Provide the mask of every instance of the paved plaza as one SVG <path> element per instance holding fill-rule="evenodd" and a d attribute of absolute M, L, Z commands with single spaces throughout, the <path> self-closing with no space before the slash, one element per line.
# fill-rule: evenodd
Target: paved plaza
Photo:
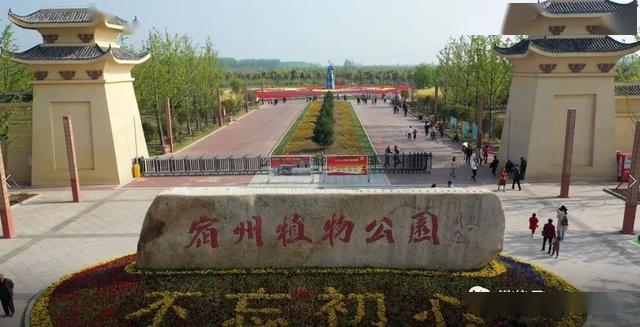
<path fill-rule="evenodd" d="M 17 237 L 13 239 L 0 241 L 0 270 L 15 282 L 17 316 L 13 318 L 0 318 L 0 326 L 19 326 L 29 300 L 56 279 L 111 258 L 136 252 L 138 238 L 147 208 L 158 193 L 175 186 L 204 186 L 211 187 L 234 186 L 320 188 L 365 187 L 399 187 L 422 184 L 426 188 L 434 181 L 441 185 L 448 179 L 448 168 L 439 157 L 460 156 L 459 147 L 448 140 L 431 141 L 419 136 L 417 141 L 403 140 L 402 128 L 419 122 L 414 118 L 393 114 L 389 106 L 354 106 L 378 152 L 388 145 L 398 144 L 403 151 L 431 151 L 436 158 L 432 174 L 400 176 L 377 174 L 366 177 L 351 177 L 291 176 L 269 177 L 265 175 L 247 176 L 181 177 L 146 178 L 122 187 L 83 187 L 81 203 L 71 203 L 71 192 L 67 189 L 30 189 L 39 196 L 13 208 Z M 541 266 L 561 276 L 583 291 L 626 291 L 640 289 L 640 248 L 630 242 L 632 237 L 619 234 L 625 203 L 601 190 L 616 185 L 612 184 L 572 185 L 570 200 L 559 200 L 559 184 L 525 184 L 522 191 L 496 192 L 501 197 L 506 213 L 506 225 L 504 253 Z M 262 140 L 259 145 L 248 149 L 267 154 L 304 106 L 303 102 L 290 101 L 286 105 L 262 108 L 221 131 L 210 136 L 186 151 L 213 149 L 223 140 L 233 143 L 226 149 L 240 151 L 244 148 L 243 137 L 255 138 L 245 130 L 253 128 Z M 555 211 L 562 204 L 569 208 L 570 225 L 568 234 L 561 247 L 560 258 L 552 258 L 540 250 L 542 240 L 539 233 L 533 238 L 529 238 L 528 217 L 535 211 L 542 220 L 555 217 Z M 640 309 L 631 305 L 623 308 L 625 312 L 617 321 L 604 316 L 591 317 L 587 324 L 593 326 L 630 324 L 640 313 Z M 495 191 L 495 181 L 483 166 L 478 183 L 467 181 L 471 171 L 460 171 L 455 187 L 479 187 Z M 277 133 L 259 125 L 265 119 L 276 125 Z M 640 300 L 635 294 L 625 294 L 629 298 Z M 274 113 L 282 113 L 282 117 L 274 120 Z"/>
<path fill-rule="evenodd" d="M 155 196 L 164 189 L 83 188 L 83 203 L 71 203 L 71 191 L 60 189 L 32 190 L 40 195 L 27 202 L 13 207 L 17 236 L 14 240 L 0 240 L 0 270 L 15 282 L 17 311 L 22 315 L 28 300 L 56 279 L 102 261 L 135 252 L 139 234 L 146 210 Z M 628 241 L 632 238 L 619 233 L 624 205 L 622 201 L 603 192 L 602 188 L 608 185 L 579 185 L 572 187 L 572 198 L 568 200 L 557 199 L 559 186 L 554 184 L 537 184 L 528 186 L 523 192 L 497 192 L 503 201 L 507 217 L 504 252 L 542 266 L 559 275 L 583 291 L 619 291 L 640 289 L 640 283 L 637 273 L 640 268 L 640 248 Z M 532 240 L 529 236 L 528 218 L 534 210 L 540 218 L 555 217 L 555 209 L 563 204 L 569 208 L 570 228 L 566 240 L 562 245 L 559 259 L 552 258 L 540 251 L 541 241 L 539 233 Z M 2 317 L 1 326 L 18 326 L 21 318 L 19 314 L 12 319 Z M 318 187 L 310 184 L 305 187 Z"/>
<path fill-rule="evenodd" d="M 430 185 L 434 183 L 439 186 L 447 185 L 447 181 L 452 181 L 455 186 L 471 186 L 495 184 L 497 189 L 497 179 L 493 177 L 487 164 L 480 165 L 476 183 L 471 180 L 472 173 L 470 167 L 464 164 L 464 157 L 459 143 L 455 143 L 445 135 L 443 140 L 438 134 L 435 142 L 424 134 L 424 123 L 410 114 L 405 117 L 402 111 L 398 114 L 394 114 L 391 105 L 380 102 L 376 105 L 364 104 L 358 105 L 353 101 L 351 101 L 377 153 L 382 155 L 386 147 L 397 145 L 401 152 L 431 152 L 433 156 L 433 167 L 430 174 L 391 174 L 387 177 L 392 185 Z M 416 139 L 408 140 L 404 131 L 410 126 L 417 128 L 418 132 Z M 455 178 L 450 176 L 451 159 L 455 156 L 457 161 Z"/>

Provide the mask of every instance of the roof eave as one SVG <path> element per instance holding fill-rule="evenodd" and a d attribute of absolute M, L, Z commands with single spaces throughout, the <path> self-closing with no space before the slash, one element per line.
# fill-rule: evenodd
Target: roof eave
<path fill-rule="evenodd" d="M 497 47 L 493 49 L 498 55 L 504 58 L 510 59 L 514 59 L 523 58 L 527 56 L 529 52 L 528 48 L 524 53 L 506 53 L 502 51 L 510 49 L 508 48 L 499 48 Z"/>
<path fill-rule="evenodd" d="M 564 19 L 569 18 L 592 18 L 603 17 L 612 14 L 616 12 L 594 13 L 581 13 L 559 14 L 552 14 L 543 12 L 539 15 L 548 18 L 560 18 Z"/>
<path fill-rule="evenodd" d="M 618 51 L 606 52 L 567 52 L 557 53 L 545 51 L 538 48 L 534 46 L 530 46 L 530 51 L 534 52 L 540 55 L 548 57 L 612 57 L 610 56 L 618 57 L 622 57 L 638 51 L 640 50 L 640 44 L 635 46 L 628 49 Z"/>
<path fill-rule="evenodd" d="M 37 30 L 47 28 L 54 28 L 87 27 L 93 27 L 97 25 L 97 22 L 88 22 L 66 23 L 31 23 L 20 20 L 10 15 L 9 20 L 16 25 L 22 28 L 27 29 Z"/>
<path fill-rule="evenodd" d="M 15 62 L 27 65 L 66 65 L 91 64 L 103 61 L 107 58 L 106 54 L 102 55 L 102 56 L 95 58 L 83 60 L 38 60 L 24 59 L 13 57 L 9 59 Z"/>
<path fill-rule="evenodd" d="M 631 8 L 635 11 L 638 4 L 637 0 L 634 0 L 625 4 L 619 3 L 615 3 L 617 5 L 622 5 L 619 9 L 615 11 L 604 12 L 584 13 L 577 13 L 557 14 L 549 13 L 542 10 L 540 11 L 540 15 L 545 17 L 552 18 L 583 18 L 602 17 L 616 13 Z M 606 1 L 610 3 L 614 3 L 614 2 L 608 0 Z"/>
<path fill-rule="evenodd" d="M 22 16 L 19 16 L 14 13 L 10 11 L 8 17 L 11 22 L 20 27 L 27 29 L 55 28 L 83 27 L 92 27 L 100 25 L 104 26 L 108 28 L 122 31 L 126 31 L 129 27 L 127 24 L 123 25 L 116 24 L 110 23 L 108 21 L 110 17 L 103 14 L 99 14 L 99 18 L 89 22 L 76 22 L 54 23 L 31 23 L 26 21 L 22 19 Z"/>
<path fill-rule="evenodd" d="M 143 63 L 147 61 L 151 56 L 151 54 L 149 53 L 138 59 L 132 60 L 125 60 L 116 58 L 111 52 L 111 56 L 114 62 L 118 64 L 133 65 L 138 65 Z"/>

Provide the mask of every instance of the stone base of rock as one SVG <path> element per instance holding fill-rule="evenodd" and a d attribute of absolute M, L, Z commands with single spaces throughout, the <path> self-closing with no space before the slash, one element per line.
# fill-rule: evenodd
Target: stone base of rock
<path fill-rule="evenodd" d="M 321 189 L 177 188 L 158 195 L 147 212 L 138 244 L 138 267 L 144 269 L 254 268 L 277 267 L 364 267 L 409 268 L 440 270 L 467 270 L 480 268 L 496 257 L 502 250 L 505 225 L 505 217 L 500 199 L 492 192 L 469 189 L 366 189 L 332 190 Z"/>

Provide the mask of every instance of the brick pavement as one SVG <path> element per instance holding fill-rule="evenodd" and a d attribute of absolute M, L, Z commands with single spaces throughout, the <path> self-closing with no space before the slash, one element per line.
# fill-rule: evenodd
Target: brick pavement
<path fill-rule="evenodd" d="M 392 107 L 387 104 L 380 102 L 375 106 L 363 104 L 359 106 L 354 102 L 352 103 L 375 149 L 379 154 L 383 154 L 386 147 L 398 145 L 401 152 L 431 152 L 433 156 L 433 168 L 431 174 L 400 175 L 388 174 L 391 185 L 413 185 L 417 184 L 430 185 L 434 183 L 441 186 L 446 184 L 450 180 L 456 185 L 472 186 L 477 185 L 497 185 L 497 180 L 492 175 L 487 165 L 483 165 L 479 169 L 476 183 L 471 181 L 471 168 L 465 164 L 460 145 L 451 141 L 448 137 L 440 139 L 433 141 L 424 134 L 424 123 L 409 114 L 406 118 L 402 113 L 394 115 Z M 404 132 L 409 125 L 417 128 L 418 132 L 416 140 L 408 140 Z M 455 155 L 457 163 L 456 178 L 450 177 L 450 161 Z"/>
<path fill-rule="evenodd" d="M 291 100 L 277 105 L 271 105 L 267 104 L 227 126 L 217 131 L 177 153 L 176 155 L 184 155 L 195 156 L 220 154 L 225 155 L 268 155 L 306 105 L 305 101 L 295 101 Z"/>
<path fill-rule="evenodd" d="M 35 294 L 60 277 L 107 259 L 135 252 L 139 233 L 148 206 L 161 189 L 93 188 L 84 187 L 82 204 L 71 203 L 71 193 L 67 190 L 32 190 L 41 194 L 26 203 L 13 207 L 17 234 L 17 238 L 10 240 L 0 240 L 0 271 L 16 282 L 16 301 L 18 315 L 12 319 L 0 317 L 0 326 L 18 326 L 27 303 Z M 622 201 L 601 191 L 605 185 L 576 185 L 572 187 L 572 198 L 568 200 L 558 199 L 559 186 L 555 184 L 535 184 L 527 186 L 523 192 L 497 193 L 503 200 L 507 218 L 504 253 L 513 255 L 541 266 L 560 275 L 582 290 L 595 291 L 622 291 L 639 290 L 640 284 L 637 274 L 640 265 L 640 248 L 628 242 L 632 237 L 618 234 L 625 205 Z M 529 238 L 528 218 L 534 210 L 541 218 L 554 217 L 554 209 L 563 204 L 569 208 L 570 228 L 558 259 L 551 258 L 539 251 L 541 240 L 539 234 L 533 239 Z M 630 324 L 640 313 L 640 308 L 631 305 L 625 308 L 626 314 L 615 320 L 605 317 L 592 317 L 589 325 L 600 325 L 604 322 L 614 321 L 618 325 Z"/>

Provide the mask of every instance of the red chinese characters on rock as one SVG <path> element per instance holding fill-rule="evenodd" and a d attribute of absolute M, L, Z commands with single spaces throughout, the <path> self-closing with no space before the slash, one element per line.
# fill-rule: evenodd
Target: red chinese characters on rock
<path fill-rule="evenodd" d="M 312 244 L 312 240 L 304 235 L 304 221 L 301 215 L 297 213 L 293 213 L 293 217 L 291 222 L 288 222 L 288 217 L 289 216 L 285 215 L 283 224 L 278 225 L 276 228 L 277 239 L 282 242 L 283 246 L 300 241 L 305 241 Z"/>
<path fill-rule="evenodd" d="M 429 241 L 436 245 L 440 244 L 437 233 L 438 231 L 438 217 L 431 213 L 422 211 L 412 216 L 411 234 L 409 240 L 409 244 L 414 243 L 419 243 L 425 241 Z"/>
<path fill-rule="evenodd" d="M 189 230 L 189 232 L 192 237 L 191 241 L 185 248 L 190 248 L 194 244 L 196 244 L 196 248 L 199 248 L 203 245 L 209 244 L 213 248 L 218 248 L 217 234 L 217 230 L 215 224 L 220 221 L 214 217 L 212 218 L 206 215 L 202 215 L 200 218 L 193 222 Z"/>
<path fill-rule="evenodd" d="M 383 238 L 386 238 L 388 243 L 392 244 L 395 242 L 393 238 L 393 230 L 392 232 L 393 222 L 388 217 L 384 217 L 378 225 L 378 220 L 375 220 L 368 225 L 367 224 L 366 231 L 370 233 L 375 227 L 375 231 L 372 236 L 366 239 L 366 243 L 372 243 L 377 241 Z M 386 230 L 384 225 L 389 226 Z"/>
<path fill-rule="evenodd" d="M 354 227 L 354 223 L 347 218 L 341 214 L 339 216 L 335 213 L 326 221 L 324 225 L 324 234 L 321 240 L 323 241 L 328 240 L 331 246 L 334 246 L 334 239 L 337 239 L 345 243 L 349 243 Z"/>
<path fill-rule="evenodd" d="M 243 221 L 245 222 L 240 222 L 233 232 L 238 238 L 235 244 L 237 244 L 244 240 L 246 234 L 248 240 L 255 239 L 256 245 L 258 247 L 263 247 L 262 234 L 262 220 L 261 216 L 252 216 L 253 221 L 249 220 Z"/>

